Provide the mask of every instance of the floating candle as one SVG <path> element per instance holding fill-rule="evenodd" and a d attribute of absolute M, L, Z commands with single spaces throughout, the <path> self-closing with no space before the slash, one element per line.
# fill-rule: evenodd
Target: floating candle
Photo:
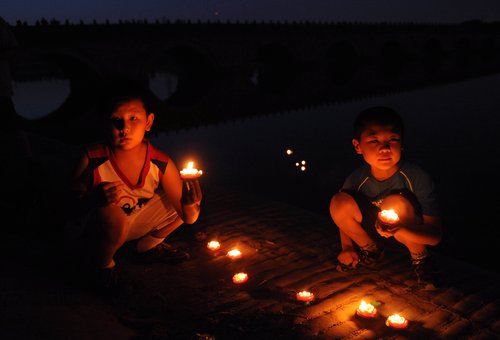
<path fill-rule="evenodd" d="M 236 284 L 241 284 L 247 281 L 248 279 L 248 274 L 243 272 L 242 272 L 235 274 L 232 279 L 233 283 Z"/>
<path fill-rule="evenodd" d="M 194 179 L 200 177 L 204 171 L 194 168 L 194 162 L 190 161 L 189 161 L 186 168 L 185 168 L 180 171 L 181 177 L 181 178 L 186 179 Z"/>
<path fill-rule="evenodd" d="M 220 243 L 217 241 L 213 241 L 215 240 L 208 242 L 207 244 L 207 248 L 211 250 L 218 250 L 220 247 Z"/>
<path fill-rule="evenodd" d="M 408 320 L 398 314 L 393 314 L 388 317 L 386 321 L 386 325 L 390 327 L 401 329 L 407 328 L 408 324 Z"/>
<path fill-rule="evenodd" d="M 242 254 L 239 250 L 235 248 L 227 252 L 227 256 L 231 258 L 232 259 L 236 259 L 241 258 Z"/>
<path fill-rule="evenodd" d="M 306 290 L 296 293 L 296 298 L 298 301 L 309 302 L 314 300 L 314 294 L 308 291 L 304 291 Z"/>
<path fill-rule="evenodd" d="M 367 303 L 363 300 L 362 300 L 356 312 L 357 315 L 368 318 L 372 318 L 376 316 L 377 314 L 377 310 L 372 304 L 368 303 Z"/>

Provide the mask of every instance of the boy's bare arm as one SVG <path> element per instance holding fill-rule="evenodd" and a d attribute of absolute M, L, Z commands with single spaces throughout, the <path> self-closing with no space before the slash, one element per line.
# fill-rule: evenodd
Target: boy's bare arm
<path fill-rule="evenodd" d="M 442 237 L 442 226 L 441 217 L 433 216 L 423 215 L 423 223 L 418 225 L 404 225 L 393 235 L 397 238 L 399 236 L 416 243 L 430 245 L 437 245 L 441 241 Z"/>
<path fill-rule="evenodd" d="M 167 196 L 173 205 L 178 214 L 185 223 L 192 224 L 197 220 L 200 212 L 201 192 L 201 188 L 198 180 L 189 180 L 189 191 L 185 182 L 184 183 L 180 177 L 179 171 L 171 159 L 168 163 L 166 171 L 162 179 L 162 186 Z"/>

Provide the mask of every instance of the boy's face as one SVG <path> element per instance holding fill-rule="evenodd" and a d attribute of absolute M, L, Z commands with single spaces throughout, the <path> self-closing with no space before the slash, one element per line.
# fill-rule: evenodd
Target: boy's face
<path fill-rule="evenodd" d="M 399 162 L 401 157 L 402 145 L 401 135 L 390 126 L 374 124 L 369 124 L 365 130 L 361 134 L 360 140 L 354 139 L 352 141 L 354 147 L 357 153 L 362 155 L 364 159 L 371 167 L 373 175 L 382 177 L 389 176 L 397 171 Z"/>
<path fill-rule="evenodd" d="M 148 115 L 141 100 L 137 99 L 133 99 L 119 105 L 110 117 L 111 125 L 111 135 L 112 143 L 115 147 L 126 150 L 131 149 L 142 143 L 145 133 L 150 130 L 154 119 L 154 114 L 151 113 Z"/>

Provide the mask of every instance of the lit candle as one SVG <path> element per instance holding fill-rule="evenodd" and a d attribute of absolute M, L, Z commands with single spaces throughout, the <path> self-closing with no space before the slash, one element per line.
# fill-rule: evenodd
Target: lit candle
<path fill-rule="evenodd" d="M 236 284 L 241 284 L 247 281 L 248 279 L 248 274 L 246 273 L 241 272 L 236 274 L 235 274 L 232 279 L 233 283 Z"/>
<path fill-rule="evenodd" d="M 362 300 L 356 312 L 357 315 L 368 318 L 372 318 L 376 316 L 377 314 L 377 310 L 372 304 L 368 303 L 367 303 L 363 300 Z"/>
<path fill-rule="evenodd" d="M 214 240 L 207 243 L 207 248 L 214 251 L 219 249 L 220 247 L 220 243 L 217 241 Z"/>
<path fill-rule="evenodd" d="M 298 301 L 309 302 L 314 300 L 314 294 L 308 291 L 304 291 L 306 290 L 296 293 L 296 298 Z"/>
<path fill-rule="evenodd" d="M 180 171 L 181 177 L 181 178 L 186 179 L 192 179 L 200 177 L 204 171 L 194 168 L 194 162 L 190 161 L 189 161 L 186 168 L 185 168 Z"/>
<path fill-rule="evenodd" d="M 383 210 L 378 213 L 378 220 L 380 228 L 385 231 L 389 232 L 393 232 L 397 231 L 397 224 L 400 222 L 398 214 L 392 209 L 388 209 L 390 210 Z"/>
<path fill-rule="evenodd" d="M 293 154 L 293 150 L 289 149 L 287 149 L 286 152 L 287 155 L 289 155 Z"/>
<path fill-rule="evenodd" d="M 383 210 L 379 212 L 378 216 L 380 221 L 384 223 L 393 225 L 399 222 L 399 217 L 397 213 L 392 209 L 388 209 L 390 210 Z"/>
<path fill-rule="evenodd" d="M 393 314 L 388 317 L 386 321 L 386 325 L 390 327 L 401 329 L 407 328 L 408 324 L 408 320 L 398 314 Z"/>
<path fill-rule="evenodd" d="M 232 259 L 236 259 L 241 258 L 242 254 L 238 249 L 233 249 L 227 252 L 227 256 L 231 258 Z"/>

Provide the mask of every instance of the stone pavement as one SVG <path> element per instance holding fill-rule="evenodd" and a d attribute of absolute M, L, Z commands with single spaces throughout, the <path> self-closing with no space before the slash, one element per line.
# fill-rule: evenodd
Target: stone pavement
<path fill-rule="evenodd" d="M 500 296 L 499 275 L 440 256 L 439 260 L 447 280 L 447 288 L 436 291 L 427 291 L 416 288 L 416 282 L 407 264 L 407 255 L 396 248 L 379 271 L 362 270 L 341 274 L 334 269 L 334 259 L 339 246 L 337 233 L 329 219 L 282 203 L 263 200 L 258 197 L 205 189 L 202 215 L 191 231 L 187 225 L 179 236 L 173 235 L 173 241 L 189 250 L 193 259 L 178 266 L 152 265 L 147 267 L 128 265 L 126 271 L 140 282 L 140 292 L 132 305 L 132 320 L 138 315 L 143 316 L 142 323 L 149 324 L 148 335 L 160 338 L 170 335 L 182 338 L 204 334 L 220 339 L 281 338 L 293 339 L 436 338 L 460 338 L 483 339 L 500 337 Z M 379 316 L 372 321 L 354 316 L 361 299 L 379 302 Z M 392 313 L 400 313 L 410 320 L 407 330 L 396 330 L 385 325 L 385 318 Z M 316 298 L 309 304 L 296 301 L 295 293 L 304 289 L 313 292 Z M 232 284 L 233 273 L 246 272 L 249 277 L 246 283 L 239 285 Z M 243 252 L 243 258 L 236 260 L 228 259 L 225 252 L 236 246 Z M 205 247 L 210 239 L 218 239 L 223 246 L 214 254 Z M 196 233 L 208 236 L 203 241 L 196 240 Z"/>
<path fill-rule="evenodd" d="M 43 255 L 52 253 L 45 245 L 31 246 L 30 251 L 40 255 L 33 265 L 33 255 L 22 258 L 2 258 L 5 275 L 0 281 L 1 327 L 4 339 L 320 339 L 500 339 L 500 296 L 499 275 L 454 260 L 437 254 L 447 281 L 447 288 L 435 291 L 417 289 L 415 280 L 407 265 L 407 255 L 395 248 L 378 271 L 362 270 L 341 274 L 334 269 L 334 259 L 339 246 L 337 232 L 328 218 L 282 203 L 206 186 L 200 219 L 193 226 L 184 226 L 173 234 L 169 242 L 190 252 L 191 259 L 179 265 L 138 265 L 125 256 L 116 258 L 122 272 L 135 284 L 133 295 L 112 300 L 103 299 L 61 280 L 58 269 L 47 265 Z M 361 299 L 378 304 L 379 315 L 374 319 L 364 319 L 354 315 Z M 410 321 L 406 330 L 389 329 L 385 324 L 385 317 L 398 312 Z M 315 300 L 309 303 L 295 301 L 295 293 L 304 289 L 315 293 Z M 241 271 L 248 273 L 248 281 L 240 285 L 232 284 L 232 275 Z M 233 247 L 237 247 L 244 253 L 241 259 L 231 260 L 224 254 Z M 222 248 L 216 253 L 207 250 L 206 243 L 212 239 L 220 240 Z"/>

